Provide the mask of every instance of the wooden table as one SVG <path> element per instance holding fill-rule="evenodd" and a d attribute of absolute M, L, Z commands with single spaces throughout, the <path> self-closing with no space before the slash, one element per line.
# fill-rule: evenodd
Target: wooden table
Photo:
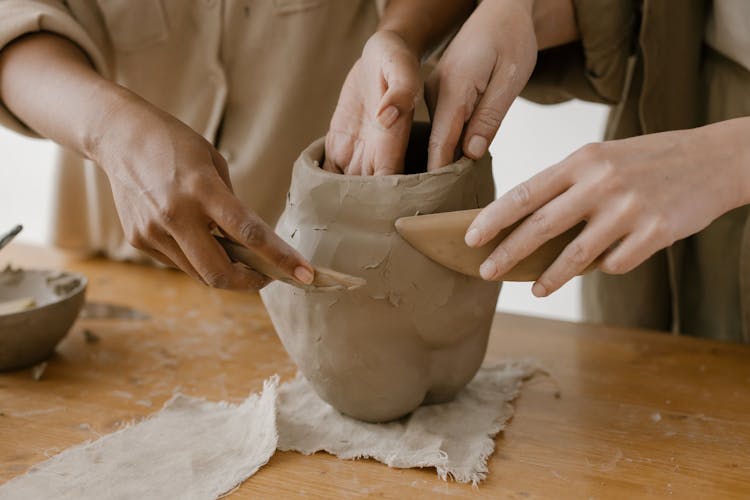
<path fill-rule="evenodd" d="M 439 496 L 493 497 L 612 498 L 655 497 L 750 497 L 750 348 L 663 334 L 497 314 L 487 356 L 489 360 L 511 357 L 536 357 L 553 375 L 557 385 L 542 376 L 528 381 L 516 403 L 516 414 L 505 433 L 499 436 L 488 479 L 478 488 L 440 481 L 433 470 L 394 470 L 371 460 L 343 461 L 323 453 L 311 456 L 280 452 L 233 494 L 232 498 L 333 498 L 337 497 L 432 498 Z M 286 379 L 296 371 L 279 342 L 257 295 L 206 289 L 177 272 L 104 261 L 65 262 L 47 252 L 14 244 L 0 254 L 0 265 L 9 261 L 25 267 L 64 267 L 85 273 L 90 279 L 89 300 L 130 306 L 151 316 L 148 320 L 82 319 L 73 327 L 39 381 L 33 381 L 29 370 L 0 375 L 0 483 L 26 471 L 32 465 L 72 445 L 116 430 L 129 422 L 154 412 L 176 391 L 217 400 L 239 401 L 261 388 L 263 380 L 277 372 Z M 84 330 L 95 333 L 99 342 L 85 341 Z"/>

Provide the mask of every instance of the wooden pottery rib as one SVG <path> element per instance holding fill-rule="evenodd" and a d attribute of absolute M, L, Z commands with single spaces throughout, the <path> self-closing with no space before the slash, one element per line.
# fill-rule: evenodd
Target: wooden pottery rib
<path fill-rule="evenodd" d="M 465 245 L 464 236 L 469 226 L 481 209 L 402 217 L 396 221 L 395 226 L 399 234 L 417 250 L 442 265 L 458 272 L 475 277 L 480 277 L 479 267 L 503 239 L 524 221 L 522 220 L 503 230 L 491 241 L 479 248 L 472 248 Z M 586 223 L 582 222 L 547 242 L 500 278 L 504 281 L 535 281 L 550 266 L 563 250 L 581 231 Z M 596 264 L 592 264 L 584 273 L 594 268 Z"/>

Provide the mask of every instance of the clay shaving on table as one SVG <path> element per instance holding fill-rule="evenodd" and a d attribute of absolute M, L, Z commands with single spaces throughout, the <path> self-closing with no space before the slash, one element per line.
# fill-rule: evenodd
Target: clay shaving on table
<path fill-rule="evenodd" d="M 94 441 L 73 447 L 35 466 L 25 474 L 0 486 L 0 500 L 23 498 L 86 499 L 111 498 L 113 491 L 120 498 L 158 499 L 169 498 L 214 499 L 233 489 L 266 464 L 276 449 L 298 451 L 305 454 L 326 451 L 344 459 L 370 457 L 396 468 L 434 467 L 441 478 L 477 484 L 488 474 L 487 460 L 494 450 L 494 436 L 503 429 L 513 413 L 512 401 L 518 394 L 523 381 L 539 370 L 532 361 L 508 361 L 497 365 L 483 368 L 453 402 L 421 407 L 407 418 L 384 424 L 370 424 L 342 415 L 318 397 L 302 376 L 279 386 L 277 375 L 266 381 L 262 392 L 237 405 L 176 395 L 156 414 L 132 426 Z"/>

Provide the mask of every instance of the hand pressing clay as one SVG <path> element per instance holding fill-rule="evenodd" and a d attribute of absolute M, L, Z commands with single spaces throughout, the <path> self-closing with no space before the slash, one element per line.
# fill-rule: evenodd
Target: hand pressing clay
<path fill-rule="evenodd" d="M 316 141 L 302 153 L 295 165 L 286 207 L 277 227 L 278 234 L 315 264 L 367 279 L 366 285 L 354 291 L 306 291 L 275 281 L 260 293 L 284 346 L 320 397 L 344 414 L 366 421 L 379 422 L 400 418 L 422 405 L 449 401 L 473 378 L 483 359 L 500 285 L 468 277 L 437 264 L 415 250 L 396 233 L 394 223 L 398 217 L 483 207 L 493 199 L 494 189 L 489 156 L 476 163 L 466 158 L 432 172 L 425 173 L 428 130 L 424 125 L 414 127 L 406 162 L 407 172 L 419 172 L 402 175 L 360 177 L 331 173 L 321 169 L 324 152 L 324 139 Z"/>

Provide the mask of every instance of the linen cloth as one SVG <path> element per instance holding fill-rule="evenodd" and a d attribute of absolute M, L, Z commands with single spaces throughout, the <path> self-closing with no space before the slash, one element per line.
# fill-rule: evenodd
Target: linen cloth
<path fill-rule="evenodd" d="M 474 378 L 452 402 L 420 407 L 407 417 L 394 422 L 379 424 L 366 423 L 343 415 L 320 399 L 301 375 L 283 385 L 279 393 L 278 409 L 279 451 L 293 450 L 306 454 L 325 451 L 344 459 L 372 458 L 394 468 L 434 467 L 442 479 L 452 478 L 458 482 L 476 484 L 485 479 L 488 472 L 487 461 L 494 450 L 496 434 L 505 428 L 514 411 L 511 401 L 517 397 L 523 381 L 539 370 L 531 361 L 510 361 L 492 366 L 482 367 Z"/>
<path fill-rule="evenodd" d="M 494 436 L 507 425 L 513 413 L 511 401 L 517 397 L 523 381 L 540 370 L 533 361 L 521 360 L 483 367 L 453 402 L 420 407 L 408 417 L 390 423 L 374 424 L 359 421 L 341 414 L 319 398 L 301 375 L 279 387 L 277 375 L 266 381 L 262 392 L 251 396 L 240 405 L 209 401 L 177 394 L 158 413 L 132 426 L 94 441 L 73 447 L 32 468 L 29 472 L 0 486 L 0 500 L 36 498 L 76 499 L 148 499 L 155 498 L 214 499 L 231 490 L 252 475 L 270 459 L 276 449 L 297 451 L 305 454 L 326 451 L 344 459 L 370 457 L 395 468 L 434 467 L 441 478 L 477 484 L 488 474 L 487 460 L 494 450 Z"/>
<path fill-rule="evenodd" d="M 278 376 L 265 381 L 263 393 L 252 395 L 240 405 L 213 402 L 177 394 L 155 415 L 137 424 L 94 441 L 73 447 L 32 468 L 29 472 L 0 486 L 0 500 L 43 499 L 70 500 L 83 499 L 213 499 L 232 489 L 257 471 L 274 453 L 278 439 L 275 422 Z"/>

